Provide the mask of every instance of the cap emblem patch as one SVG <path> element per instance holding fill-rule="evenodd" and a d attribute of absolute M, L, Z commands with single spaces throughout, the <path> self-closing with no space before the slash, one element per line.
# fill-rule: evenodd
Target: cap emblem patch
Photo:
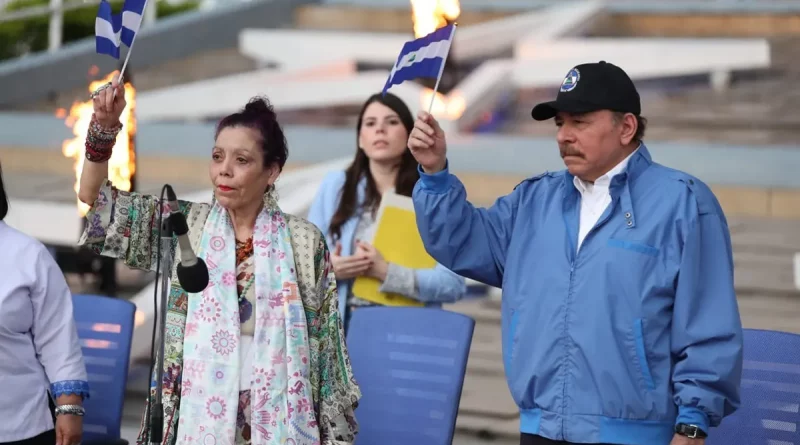
<path fill-rule="evenodd" d="M 573 90 L 577 85 L 580 79 L 580 73 L 577 68 L 573 68 L 567 75 L 564 79 L 562 83 L 560 88 L 560 92 L 568 92 Z"/>

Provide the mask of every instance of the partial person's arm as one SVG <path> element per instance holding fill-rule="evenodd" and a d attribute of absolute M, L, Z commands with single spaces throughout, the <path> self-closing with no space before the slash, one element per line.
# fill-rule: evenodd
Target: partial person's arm
<path fill-rule="evenodd" d="M 330 262 L 330 256 L 325 239 L 321 237 L 316 248 L 316 292 L 320 293 L 322 303 L 317 314 L 307 314 L 309 327 L 310 347 L 317 352 L 312 355 L 312 382 L 317 381 L 319 400 L 315 401 L 322 445 L 353 445 L 358 428 L 354 412 L 361 395 L 360 390 L 355 381 L 348 356 L 343 326 L 337 305 L 338 297 L 335 278 Z"/>
<path fill-rule="evenodd" d="M 89 248 L 98 254 L 122 260 L 130 267 L 152 271 L 156 267 L 158 255 L 158 245 L 159 211 L 163 211 L 166 218 L 169 211 L 166 205 L 160 205 L 158 197 L 120 190 L 115 187 L 106 179 L 108 166 L 108 162 L 92 162 L 88 158 L 84 163 L 79 194 L 80 200 L 92 206 L 86 215 L 87 223 L 78 244 Z M 98 125 L 91 125 L 87 137 L 90 147 L 93 142 L 110 136 L 100 134 L 106 130 Z M 179 201 L 181 212 L 188 217 L 191 203 Z M 112 132 L 115 137 L 119 127 Z M 113 139 L 108 144 L 113 147 Z"/>
<path fill-rule="evenodd" d="M 398 294 L 427 303 L 448 303 L 460 300 L 466 292 L 465 279 L 438 263 L 434 268 L 416 269 L 395 264 L 390 262 L 388 266 L 386 276 L 380 287 L 381 292 Z"/>
<path fill-rule="evenodd" d="M 108 174 L 108 159 L 115 144 L 116 138 L 122 128 L 122 124 L 118 122 L 114 126 L 106 127 L 99 123 L 93 114 L 86 138 L 86 158 L 82 168 L 78 197 L 80 201 L 88 205 L 93 205 L 102 186 L 106 183 Z"/>
<path fill-rule="evenodd" d="M 86 138 L 85 153 L 85 160 L 83 164 L 78 195 L 79 199 L 84 203 L 91 206 L 98 196 L 98 192 L 105 181 L 108 174 L 108 161 L 111 157 L 116 138 L 122 127 L 120 118 L 126 106 L 124 82 L 120 85 L 116 73 L 112 80 L 111 87 L 102 90 L 95 94 L 92 99 L 93 111 Z"/>
<path fill-rule="evenodd" d="M 97 198 L 86 215 L 87 223 L 78 245 L 85 246 L 98 254 L 122 260 L 129 267 L 147 270 L 154 270 L 157 264 L 159 243 L 159 212 L 163 212 L 163 219 L 168 217 L 169 209 L 166 203 L 162 204 L 156 196 L 123 191 L 113 186 L 110 181 L 106 181 L 99 190 Z M 185 201 L 179 201 L 180 212 L 189 219 L 189 214 L 193 204 Z M 174 252 L 176 243 L 174 237 L 170 251 Z"/>
<path fill-rule="evenodd" d="M 79 199 L 92 207 L 86 215 L 87 223 L 78 245 L 89 247 L 95 253 L 122 260 L 130 267 L 153 271 L 157 263 L 159 242 L 158 235 L 159 212 L 166 212 L 166 205 L 163 210 L 156 197 L 127 192 L 117 189 L 108 180 L 108 160 L 111 156 L 117 136 L 121 129 L 120 118 L 126 105 L 124 86 L 117 84 L 116 75 L 112 87 L 101 91 L 93 100 L 93 116 L 87 133 L 85 155 L 78 194 Z M 181 211 L 186 215 L 190 206 L 181 202 Z"/>
<path fill-rule="evenodd" d="M 79 404 L 89 393 L 86 370 L 74 320 L 72 296 L 62 272 L 49 252 L 43 248 L 39 251 L 36 265 L 37 277 L 36 286 L 30 291 L 34 315 L 31 331 L 36 352 L 49 380 L 51 393 L 59 405 L 67 403 Z"/>
<path fill-rule="evenodd" d="M 672 352 L 675 361 L 672 379 L 674 399 L 679 411 L 676 423 L 695 424 L 708 433 L 710 427 L 718 426 L 723 418 L 736 410 L 740 403 L 740 388 L 743 360 L 743 334 L 734 286 L 732 250 L 728 227 L 720 208 L 715 210 L 694 211 L 687 224 L 674 305 L 672 332 L 671 336 Z"/>
<path fill-rule="evenodd" d="M 400 265 L 386 260 L 381 253 L 372 245 L 368 243 L 361 243 L 357 241 L 357 244 L 380 260 L 370 268 L 367 275 L 381 282 L 379 292 L 397 294 L 426 303 L 447 303 L 457 301 L 463 297 L 466 292 L 466 286 L 464 278 L 459 276 L 438 263 L 432 268 L 412 268 Z M 361 238 L 370 227 L 359 225 L 361 231 L 357 231 L 356 236 Z"/>
<path fill-rule="evenodd" d="M 491 208 L 477 208 L 467 201 L 466 190 L 457 177 L 449 173 L 448 166 L 435 174 L 427 174 L 420 168 L 420 179 L 413 190 L 413 199 L 418 227 L 427 252 L 444 266 L 459 275 L 497 287 L 501 286 L 505 266 L 506 254 L 511 237 L 516 216 L 519 198 L 516 191 L 498 199 Z"/>

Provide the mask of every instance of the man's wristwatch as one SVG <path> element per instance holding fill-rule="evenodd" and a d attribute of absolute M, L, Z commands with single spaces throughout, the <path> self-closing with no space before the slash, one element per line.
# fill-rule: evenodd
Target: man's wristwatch
<path fill-rule="evenodd" d="M 694 439 L 703 439 L 708 437 L 707 433 L 697 426 L 689 424 L 679 423 L 674 427 L 674 432 L 679 435 Z"/>

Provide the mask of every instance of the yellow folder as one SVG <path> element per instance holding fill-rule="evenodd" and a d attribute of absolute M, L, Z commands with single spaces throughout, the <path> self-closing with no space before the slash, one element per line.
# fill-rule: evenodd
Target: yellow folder
<path fill-rule="evenodd" d="M 426 251 L 417 228 L 413 203 L 411 198 L 393 193 L 384 193 L 376 217 L 375 228 L 371 242 L 383 256 L 387 262 L 411 268 L 435 268 L 436 262 Z M 353 288 L 354 295 L 366 300 L 383 305 L 392 306 L 423 306 L 422 302 L 397 294 L 379 292 L 381 282 L 377 279 L 366 277 L 358 277 L 355 281 Z"/>

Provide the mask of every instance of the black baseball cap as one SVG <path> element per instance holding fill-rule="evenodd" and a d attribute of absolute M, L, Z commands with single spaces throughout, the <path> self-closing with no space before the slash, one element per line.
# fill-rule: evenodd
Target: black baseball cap
<path fill-rule="evenodd" d="M 570 70 L 562 82 L 556 100 L 538 104 L 532 110 L 533 119 L 541 121 L 553 118 L 559 111 L 571 113 L 585 113 L 601 110 L 608 110 L 639 115 L 641 111 L 640 97 L 636 88 L 629 76 L 619 66 L 603 61 L 596 63 L 581 64 Z"/>

